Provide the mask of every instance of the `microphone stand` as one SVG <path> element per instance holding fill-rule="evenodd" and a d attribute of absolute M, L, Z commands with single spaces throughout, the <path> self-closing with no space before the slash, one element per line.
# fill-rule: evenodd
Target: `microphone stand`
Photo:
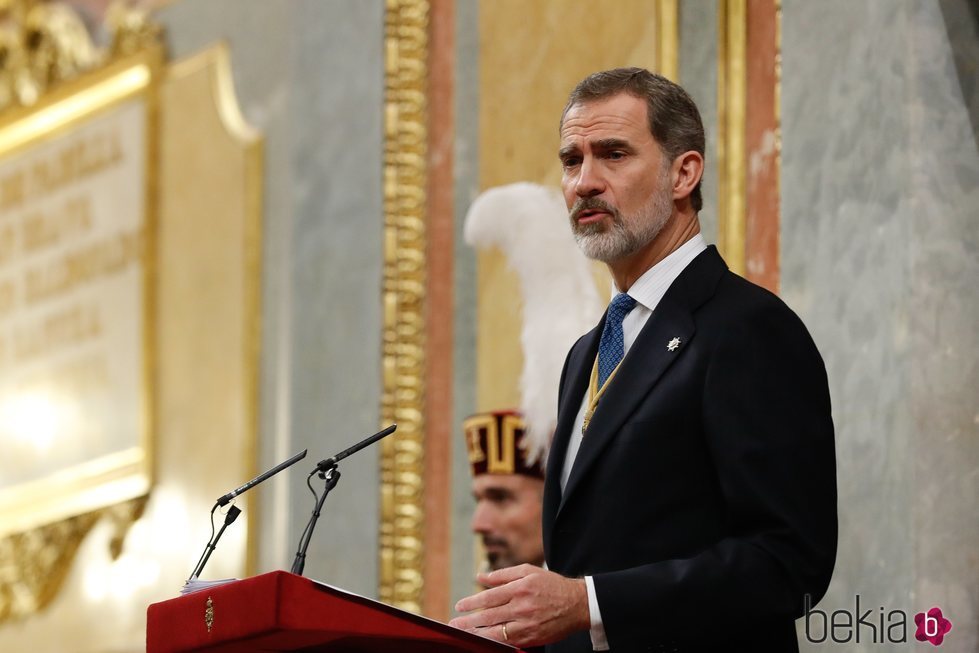
<path fill-rule="evenodd" d="M 320 516 L 325 499 L 338 483 L 340 476 L 337 463 L 341 460 L 389 435 L 395 431 L 397 426 L 393 424 L 384 429 L 331 457 L 320 461 L 307 477 L 307 485 L 316 499 L 315 505 L 311 517 L 302 534 L 297 552 L 290 572 L 297 575 L 302 575 L 308 547 L 310 543 L 313 531 Z M 317 495 L 310 482 L 314 474 L 318 474 L 321 479 L 325 480 L 325 487 L 322 495 Z"/>
<path fill-rule="evenodd" d="M 237 518 L 242 511 L 233 504 L 226 514 L 224 524 L 215 537 L 214 530 L 214 514 L 217 509 L 230 503 L 234 498 L 282 471 L 300 460 L 306 456 L 308 450 L 304 449 L 287 460 L 277 465 L 241 486 L 217 499 L 210 513 L 211 529 L 211 538 L 208 542 L 202 555 L 187 581 L 187 583 L 198 578 L 223 533 Z"/>
<path fill-rule="evenodd" d="M 217 543 L 225 531 L 237 518 L 242 511 L 237 506 L 232 505 L 229 509 L 226 515 L 224 523 L 216 535 L 206 546 L 201 558 L 188 580 L 189 581 L 198 578 L 203 569 L 216 547 Z M 215 509 L 219 506 L 216 503 Z"/>
<path fill-rule="evenodd" d="M 310 519 L 302 534 L 297 552 L 290 572 L 301 576 L 303 573 L 307 550 L 310 543 L 315 526 L 321 514 L 323 505 L 329 493 L 336 487 L 341 475 L 335 462 L 331 462 L 323 472 L 316 468 L 310 474 L 307 480 L 307 485 L 314 474 L 318 474 L 320 478 L 325 480 L 324 492 L 318 496 Z"/>

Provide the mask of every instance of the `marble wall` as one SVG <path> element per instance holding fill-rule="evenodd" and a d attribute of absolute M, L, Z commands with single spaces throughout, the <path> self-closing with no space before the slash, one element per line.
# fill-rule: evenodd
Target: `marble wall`
<path fill-rule="evenodd" d="M 474 542 L 470 525 L 474 506 L 467 448 L 463 446 L 462 419 L 476 412 L 477 274 L 477 256 L 475 251 L 465 244 L 463 236 L 464 216 L 480 190 L 479 181 L 479 0 L 457 0 L 455 4 L 456 18 L 455 133 L 454 163 L 455 173 L 455 280 L 455 312 L 453 361 L 454 421 L 451 489 L 451 573 L 450 594 L 452 601 L 470 594 L 474 587 L 473 571 L 476 567 Z"/>
<path fill-rule="evenodd" d="M 718 9 L 716 0 L 685 0 L 679 4 L 679 77 L 678 81 L 692 97 L 700 110 L 706 137 L 705 168 L 702 180 L 703 207 L 699 215 L 702 232 L 708 243 L 716 243 L 718 239 L 718 194 L 720 173 L 716 154 L 718 131 L 717 109 L 718 105 Z"/>
<path fill-rule="evenodd" d="M 975 11 L 966 0 L 945 2 L 838 1 L 818 2 L 783 1 L 782 295 L 808 325 L 825 358 L 829 373 L 837 433 L 841 536 L 837 569 L 823 610 L 853 609 L 856 593 L 866 608 L 918 612 L 939 605 L 955 626 L 941 650 L 974 651 L 979 647 L 976 618 L 979 613 L 979 524 L 974 515 L 979 488 L 979 437 L 976 405 L 979 304 L 974 286 L 979 274 L 977 211 L 979 204 L 979 156 L 976 145 L 976 69 L 979 58 Z M 859 645 L 808 644 L 801 624 L 804 650 L 883 651 L 867 641 L 867 629 Z"/>

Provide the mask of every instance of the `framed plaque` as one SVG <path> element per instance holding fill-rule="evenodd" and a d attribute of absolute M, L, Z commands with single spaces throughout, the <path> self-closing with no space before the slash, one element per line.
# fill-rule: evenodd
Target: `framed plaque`
<path fill-rule="evenodd" d="M 0 121 L 0 537 L 147 494 L 153 478 L 154 262 L 157 86 L 161 54 L 155 49 L 115 63 L 53 91 L 28 110 L 9 111 Z"/>

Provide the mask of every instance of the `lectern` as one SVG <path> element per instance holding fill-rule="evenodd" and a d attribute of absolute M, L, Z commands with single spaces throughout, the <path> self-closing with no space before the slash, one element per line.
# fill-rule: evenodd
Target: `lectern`
<path fill-rule="evenodd" d="M 267 653 L 280 651 L 351 653 L 515 653 L 518 649 L 467 633 L 438 622 L 283 571 L 276 571 L 150 605 L 147 614 L 147 653 Z"/>

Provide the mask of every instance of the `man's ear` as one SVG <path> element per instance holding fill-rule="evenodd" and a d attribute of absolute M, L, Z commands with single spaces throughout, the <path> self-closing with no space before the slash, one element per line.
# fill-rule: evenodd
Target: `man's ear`
<path fill-rule="evenodd" d="M 700 181 L 703 173 L 704 165 L 703 155 L 695 151 L 688 151 L 681 154 L 674 159 L 671 172 L 671 177 L 673 181 L 673 200 L 688 198 Z"/>

